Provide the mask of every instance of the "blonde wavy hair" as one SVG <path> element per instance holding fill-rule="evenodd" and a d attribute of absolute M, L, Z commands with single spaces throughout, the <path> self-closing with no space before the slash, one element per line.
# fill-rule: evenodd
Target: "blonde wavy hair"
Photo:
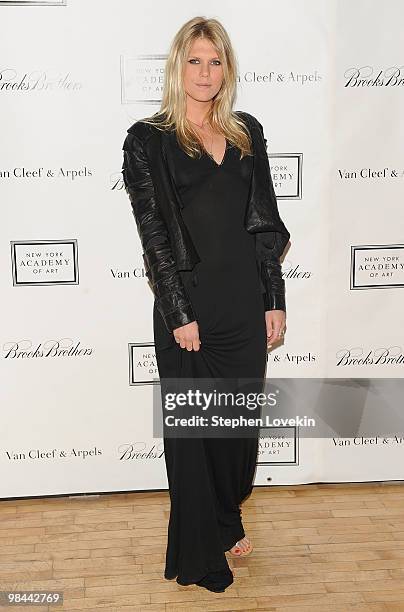
<path fill-rule="evenodd" d="M 218 20 L 197 16 L 188 21 L 179 29 L 172 42 L 166 63 L 164 79 L 162 103 L 158 112 L 142 121 L 154 125 L 159 129 L 170 130 L 176 130 L 178 143 L 183 150 L 192 157 L 202 156 L 203 150 L 203 145 L 192 125 L 186 117 L 186 94 L 183 84 L 183 73 L 190 49 L 195 39 L 203 37 L 211 41 L 215 48 L 223 67 L 223 80 L 221 88 L 214 98 L 208 114 L 207 119 L 215 132 L 221 133 L 230 143 L 239 148 L 241 152 L 240 159 L 252 153 L 251 137 L 244 123 L 235 113 L 232 109 L 236 94 L 237 63 L 234 51 L 227 32 Z"/>

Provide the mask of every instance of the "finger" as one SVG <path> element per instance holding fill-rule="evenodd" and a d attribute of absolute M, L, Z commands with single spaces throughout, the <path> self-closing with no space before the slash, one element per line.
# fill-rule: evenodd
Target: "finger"
<path fill-rule="evenodd" d="M 193 348 L 195 351 L 199 351 L 200 347 L 200 341 L 199 339 L 195 339 L 193 342 Z"/>
<path fill-rule="evenodd" d="M 282 338 L 283 336 L 283 328 L 281 327 L 277 328 L 276 328 L 274 336 L 274 340 L 275 338 L 277 340 Z"/>
<path fill-rule="evenodd" d="M 188 351 L 192 351 L 193 349 L 193 345 L 192 340 L 187 340 L 186 345 L 186 347 Z"/>
<path fill-rule="evenodd" d="M 282 338 L 282 337 L 284 333 L 284 329 L 283 325 L 280 325 L 278 329 L 277 328 L 276 333 L 278 337 L 278 338 Z"/>

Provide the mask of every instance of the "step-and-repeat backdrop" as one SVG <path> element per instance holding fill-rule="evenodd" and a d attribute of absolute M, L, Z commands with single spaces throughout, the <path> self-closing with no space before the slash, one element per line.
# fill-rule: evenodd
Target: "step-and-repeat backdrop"
<path fill-rule="evenodd" d="M 219 18 L 231 36 L 238 57 L 237 108 L 254 114 L 264 125 L 273 180 L 282 217 L 292 236 L 283 263 L 288 305 L 286 338 L 268 352 L 267 377 L 280 387 L 300 416 L 305 407 L 318 415 L 324 425 L 322 436 L 311 434 L 299 423 L 262 428 L 255 481 L 256 485 L 394 479 L 402 479 L 403 435 L 400 388 L 403 366 L 404 255 L 402 121 L 404 94 L 402 27 L 404 8 L 400 0 L 316 0 L 250 1 L 247 8 L 226 0 L 185 3 L 78 0 L 0 2 L 1 38 L 0 82 L 1 134 L 0 190 L 3 215 L 0 227 L 1 357 L 0 497 L 48 495 L 167 488 L 162 439 L 153 436 L 152 407 L 159 385 L 152 330 L 153 297 L 143 268 L 141 245 L 121 175 L 123 141 L 130 124 L 159 110 L 167 51 L 174 34 L 185 21 L 198 14 Z"/>

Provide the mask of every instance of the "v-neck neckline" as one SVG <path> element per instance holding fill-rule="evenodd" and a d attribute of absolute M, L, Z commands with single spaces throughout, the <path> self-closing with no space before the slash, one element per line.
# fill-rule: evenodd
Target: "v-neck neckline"
<path fill-rule="evenodd" d="M 219 167 L 223 165 L 227 153 L 228 147 L 228 142 L 226 138 L 225 140 L 225 144 L 226 142 L 224 153 L 221 161 L 218 163 L 215 159 L 212 154 L 207 151 L 205 147 L 204 150 L 217 167 Z"/>

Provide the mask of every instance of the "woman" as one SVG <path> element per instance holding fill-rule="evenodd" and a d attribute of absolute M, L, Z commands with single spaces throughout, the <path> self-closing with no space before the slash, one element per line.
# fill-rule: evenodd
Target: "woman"
<path fill-rule="evenodd" d="M 236 91 L 237 65 L 228 34 L 217 20 L 195 17 L 183 25 L 173 40 L 166 65 L 163 99 L 160 111 L 151 117 L 136 122 L 129 128 L 124 144 L 123 180 L 132 205 L 142 245 L 145 268 L 155 296 L 153 316 L 154 341 L 160 379 L 202 378 L 217 377 L 224 380 L 240 377 L 264 380 L 268 345 L 283 336 L 286 318 L 285 291 L 279 259 L 289 239 L 289 233 L 279 216 L 270 171 L 262 125 L 251 114 L 232 110 Z M 240 504 L 251 493 L 258 448 L 258 436 L 239 438 L 164 438 L 165 457 L 171 502 L 165 575 L 182 585 L 195 584 L 216 592 L 223 592 L 234 580 L 224 552 L 237 556 L 249 554 L 253 548 L 242 527 Z"/>

